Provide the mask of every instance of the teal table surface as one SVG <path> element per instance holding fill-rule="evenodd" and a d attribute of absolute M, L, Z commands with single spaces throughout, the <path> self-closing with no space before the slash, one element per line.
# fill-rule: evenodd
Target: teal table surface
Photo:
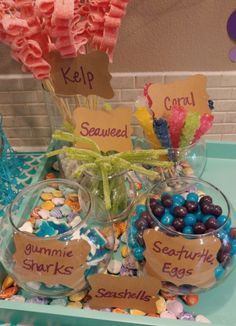
<path fill-rule="evenodd" d="M 55 325 L 82 326 L 108 326 L 148 325 L 171 326 L 184 326 L 193 325 L 193 322 L 146 317 L 142 317 L 116 314 L 87 310 L 74 309 L 57 306 L 52 306 L 28 304 L 21 304 L 14 302 L 0 301 L 0 326 L 2 321 L 8 323 L 47 326 Z M 203 174 L 201 178 L 217 186 L 227 197 L 230 201 L 235 211 L 236 209 L 236 143 L 227 143 L 207 142 L 207 163 Z M 236 270 L 229 275 L 224 283 L 213 289 L 200 295 L 200 303 L 192 307 L 184 307 L 195 314 L 202 314 L 209 318 L 215 326 L 236 326 Z M 0 282 L 1 280 L 1 269 L 0 271 Z"/>

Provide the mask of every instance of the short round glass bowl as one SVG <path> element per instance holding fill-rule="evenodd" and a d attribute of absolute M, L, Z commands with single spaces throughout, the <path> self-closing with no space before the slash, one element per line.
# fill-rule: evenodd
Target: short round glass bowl
<path fill-rule="evenodd" d="M 100 216 L 98 221 L 94 212 L 94 204 L 89 192 L 76 182 L 62 179 L 51 179 L 29 186 L 19 193 L 6 212 L 6 218 L 2 220 L 0 232 L 1 239 L 0 250 L 1 262 L 6 270 L 23 289 L 37 295 L 51 297 L 61 297 L 85 289 L 89 286 L 88 281 L 89 276 L 105 271 L 113 252 L 114 242 L 114 235 L 112 226 L 107 224 L 107 220 L 101 218 L 103 212 L 97 212 Z"/>
<path fill-rule="evenodd" d="M 174 167 L 170 173 L 166 175 L 170 177 L 177 176 L 194 176 L 200 178 L 204 170 L 206 163 L 207 158 L 206 153 L 206 145 L 204 139 L 200 139 L 198 142 L 188 146 L 180 148 L 172 148 L 168 149 L 169 155 L 168 154 L 169 159 L 174 163 Z"/>
<path fill-rule="evenodd" d="M 108 176 L 108 180 L 110 192 L 111 206 L 111 210 L 106 210 L 104 197 L 103 184 L 102 176 L 91 171 L 84 171 L 81 175 L 77 180 L 77 182 L 87 189 L 88 189 L 93 199 L 94 203 L 94 207 L 96 211 L 101 211 L 103 215 L 106 211 L 106 218 L 113 223 L 119 222 L 124 220 L 128 218 L 132 205 L 136 197 L 136 191 L 134 182 L 131 175 L 129 171 L 126 170 L 116 174 L 112 174 Z M 74 173 L 79 166 L 79 162 L 75 160 L 72 160 L 63 154 L 59 154 L 59 160 L 61 171 L 65 178 L 67 178 L 71 180 L 75 179 Z"/>
<path fill-rule="evenodd" d="M 158 167 L 154 168 L 150 166 L 150 168 L 157 170 L 161 176 L 162 179 L 167 179 L 172 177 L 183 176 L 192 176 L 200 178 L 204 171 L 207 159 L 206 150 L 206 144 L 202 137 L 199 141 L 191 145 L 185 147 L 175 148 L 168 148 L 168 155 L 164 156 L 159 159 L 163 160 L 172 161 L 173 166 L 168 168 Z M 151 181 L 143 175 L 137 174 L 137 176 L 143 184 L 146 189 L 150 189 L 156 181 Z M 146 143 L 144 139 L 139 140 L 134 137 L 133 144 L 134 149 L 143 148 L 149 148 L 148 144 Z"/>
<path fill-rule="evenodd" d="M 94 207 L 99 210 L 103 212 L 105 210 L 107 214 L 107 219 L 114 223 L 120 222 L 127 219 L 133 204 L 136 197 L 136 191 L 134 183 L 131 177 L 127 171 L 121 173 L 110 175 L 108 176 L 108 180 L 110 192 L 111 209 L 106 211 L 104 194 L 102 177 L 87 171 L 88 172 L 83 173 L 78 181 L 81 185 L 90 191 L 91 195 L 94 199 L 95 204 Z"/>
<path fill-rule="evenodd" d="M 135 259 L 139 261 L 142 272 L 152 276 L 160 282 L 162 290 L 175 294 L 182 295 L 201 292 L 210 289 L 223 281 L 235 267 L 236 243 L 236 228 L 234 228 L 233 213 L 231 205 L 223 193 L 217 188 L 209 183 L 194 177 L 178 177 L 158 182 L 155 186 L 137 199 L 129 218 L 127 236 L 129 248 Z M 206 201 L 207 196 L 212 197 L 212 203 Z M 216 205 L 218 207 L 213 214 L 213 209 Z M 169 197 L 169 201 L 163 199 Z"/>

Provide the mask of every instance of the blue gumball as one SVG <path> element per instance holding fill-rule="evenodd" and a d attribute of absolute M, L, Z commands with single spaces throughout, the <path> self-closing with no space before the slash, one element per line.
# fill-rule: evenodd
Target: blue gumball
<path fill-rule="evenodd" d="M 226 230 L 225 232 L 222 228 L 220 231 L 217 231 L 217 234 L 220 239 L 223 240 L 226 236 L 227 235 Z"/>
<path fill-rule="evenodd" d="M 174 196 L 173 194 L 172 200 L 173 198 L 173 203 L 180 204 L 176 206 L 183 206 L 185 202 L 185 198 L 181 195 L 179 194 L 175 194 Z"/>
<path fill-rule="evenodd" d="M 139 216 L 135 215 L 133 217 L 132 215 L 130 222 L 131 226 L 135 226 L 136 221 L 139 219 Z"/>
<path fill-rule="evenodd" d="M 199 197 L 198 196 L 196 193 L 192 192 L 191 192 L 187 195 L 187 199 L 186 197 L 187 201 L 199 202 L 198 201 Z"/>
<path fill-rule="evenodd" d="M 161 221 L 161 223 L 165 225 L 171 225 L 173 223 L 174 219 L 173 215 L 169 214 L 170 213 L 166 213 L 162 216 Z"/>
<path fill-rule="evenodd" d="M 229 217 L 226 223 L 223 228 L 225 228 L 223 229 L 227 232 L 229 232 L 231 227 L 232 222 L 230 218 Z"/>
<path fill-rule="evenodd" d="M 186 226 L 191 226 L 195 224 L 196 222 L 196 218 L 194 214 L 187 214 L 184 219 L 184 222 Z"/>
<path fill-rule="evenodd" d="M 230 241 L 231 247 L 230 255 L 231 253 L 231 255 L 235 255 L 236 253 L 236 240 L 232 240 Z"/>
<path fill-rule="evenodd" d="M 217 280 L 221 278 L 224 274 L 225 271 L 222 265 L 219 264 L 215 269 L 215 277 Z"/>
<path fill-rule="evenodd" d="M 227 220 L 227 216 L 223 215 L 220 215 L 217 219 L 217 221 L 219 225 L 223 225 L 226 221 Z"/>
<path fill-rule="evenodd" d="M 175 207 L 180 206 L 182 206 L 180 202 L 173 202 L 173 203 L 169 210 L 172 215 L 174 212 Z"/>
<path fill-rule="evenodd" d="M 201 210 L 200 210 L 196 212 L 195 215 L 197 221 L 200 222 L 201 222 L 203 218 L 203 214 L 202 214 Z"/>
<path fill-rule="evenodd" d="M 146 205 L 139 204 L 141 205 L 137 205 L 136 208 L 136 213 L 139 218 L 143 212 L 147 211 L 147 209 Z"/>
<path fill-rule="evenodd" d="M 187 234 L 193 234 L 194 232 L 193 233 L 193 228 L 190 226 L 185 226 L 182 231 L 182 233 Z"/>
<path fill-rule="evenodd" d="M 128 238 L 128 245 L 130 248 L 134 248 L 137 244 L 136 237 L 133 235 L 129 235 Z"/>
<path fill-rule="evenodd" d="M 144 258 L 143 251 L 144 253 L 144 248 L 140 247 L 141 246 L 137 246 L 133 248 L 133 254 L 135 258 L 139 261 L 143 260 Z"/>
<path fill-rule="evenodd" d="M 202 218 L 202 223 L 204 223 L 205 224 L 209 218 L 212 218 L 212 215 L 211 215 L 207 214 L 209 215 L 204 215 Z"/>
<path fill-rule="evenodd" d="M 132 248 L 133 248 L 137 245 L 137 241 L 136 237 L 137 233 L 137 229 L 136 229 L 132 227 L 129 229 L 128 236 L 128 246 Z"/>

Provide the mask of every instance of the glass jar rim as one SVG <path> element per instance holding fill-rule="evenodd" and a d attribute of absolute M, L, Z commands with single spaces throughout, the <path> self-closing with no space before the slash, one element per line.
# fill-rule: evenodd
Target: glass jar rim
<path fill-rule="evenodd" d="M 164 149 L 176 151 L 186 151 L 190 150 L 196 146 L 197 145 L 202 145 L 202 146 L 204 145 L 205 147 L 205 140 L 204 138 L 200 138 L 200 139 L 193 143 L 186 146 L 181 147 L 177 147 L 161 148 Z"/>
<path fill-rule="evenodd" d="M 102 180 L 102 176 L 98 174 L 93 174 L 91 170 L 84 170 L 82 174 L 83 174 L 87 176 L 91 177 L 98 180 Z M 119 172 L 112 174 L 108 175 L 108 179 L 111 179 L 116 177 L 120 177 L 128 173 L 129 172 L 131 171 L 126 169 L 124 170 L 123 170 Z"/>
<path fill-rule="evenodd" d="M 158 225 L 168 233 L 174 236 L 180 236 L 187 237 L 190 239 L 198 239 L 209 236 L 210 235 L 214 235 L 222 230 L 228 221 L 230 217 L 231 213 L 231 210 L 229 202 L 227 198 L 221 190 L 214 185 L 207 181 L 193 177 L 184 177 L 180 176 L 178 177 L 169 178 L 166 180 L 162 180 L 158 182 L 152 188 L 148 190 L 149 195 L 146 200 L 148 211 L 148 212 L 152 218 L 156 221 Z M 192 181 L 196 183 L 201 183 L 211 187 L 221 195 L 225 201 L 227 208 L 227 214 L 223 214 L 227 216 L 227 218 L 225 221 L 218 229 L 207 232 L 203 234 L 188 234 L 180 232 L 176 230 L 172 230 L 168 228 L 169 227 L 163 224 L 156 218 L 152 212 L 150 205 L 151 194 L 150 193 L 157 187 L 161 184 L 166 183 L 169 181 L 177 181 L 179 180 L 188 180 Z"/>
<path fill-rule="evenodd" d="M 21 191 L 17 195 L 10 205 L 9 206 L 9 219 L 12 226 L 14 230 L 22 234 L 26 235 L 30 237 L 35 237 L 35 235 L 31 233 L 23 231 L 20 230 L 15 224 L 13 220 L 12 211 L 13 207 L 21 197 L 22 197 L 33 189 L 38 187 L 39 188 L 43 185 L 47 186 L 53 183 L 67 184 L 68 186 L 72 186 L 77 187 L 77 191 L 81 190 L 88 196 L 89 204 L 87 211 L 86 211 L 84 219 L 82 220 L 77 224 L 69 230 L 61 234 L 56 235 L 43 238 L 45 240 L 56 240 L 63 237 L 71 235 L 71 233 L 75 232 L 80 226 L 87 222 L 89 215 L 91 211 L 91 196 L 88 190 L 83 187 L 78 183 L 74 181 L 66 179 L 56 178 L 55 179 L 43 180 L 29 186 L 28 186 Z"/>

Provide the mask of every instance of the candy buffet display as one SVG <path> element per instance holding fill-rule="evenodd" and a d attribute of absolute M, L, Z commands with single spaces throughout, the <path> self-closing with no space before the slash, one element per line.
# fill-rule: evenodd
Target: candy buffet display
<path fill-rule="evenodd" d="M 142 267 L 143 272 L 154 276 L 162 282 L 163 290 L 182 295 L 194 293 L 213 287 L 222 281 L 232 270 L 235 266 L 235 233 L 236 229 L 233 224 L 234 213 L 230 204 L 224 194 L 212 185 L 199 179 L 188 177 L 178 177 L 157 183 L 149 192 L 140 197 L 131 213 L 128 230 L 128 245 L 134 257 Z"/>
<path fill-rule="evenodd" d="M 75 182 L 59 179 L 55 179 L 41 182 L 28 187 L 17 196 L 8 209 L 5 220 L 1 223 L 1 261 L 3 265 L 21 287 L 33 293 L 53 297 L 63 296 L 88 288 L 86 280 L 87 276 L 104 271 L 106 268 L 112 254 L 114 245 L 113 227 L 102 223 L 103 212 L 96 212 L 99 217 L 99 222 L 94 211 L 94 204 L 88 192 Z"/>
<path fill-rule="evenodd" d="M 85 224 L 83 219 L 82 228 L 78 218 L 78 214 L 82 217 L 78 202 L 78 196 L 76 195 L 73 182 L 57 179 L 55 177 L 55 172 L 50 172 L 45 176 L 48 180 L 40 183 L 36 186 L 32 186 L 25 191 L 32 198 L 32 192 L 38 195 L 34 198 L 41 206 L 36 206 L 34 201 L 27 210 L 30 214 L 30 218 L 21 218 L 21 223 L 20 232 L 24 232 L 24 236 L 29 237 L 34 236 L 43 239 L 60 238 L 64 241 L 69 238 L 78 238 L 79 235 L 84 239 L 92 246 L 103 243 L 109 232 L 109 228 L 96 230 L 95 232 L 87 230 L 81 235 L 81 230 Z M 62 288 L 57 285 L 49 287 L 54 293 L 53 296 L 50 290 L 50 297 L 45 296 L 49 289 L 41 282 L 32 281 L 27 284 L 22 284 L 22 280 L 18 282 L 16 275 L 12 276 L 7 275 L 3 280 L 0 293 L 0 299 L 18 303 L 33 303 L 38 305 L 65 306 L 69 308 L 90 310 L 90 296 L 87 288 L 75 291 L 75 293 L 68 296 L 62 296 Z M 122 314 L 129 314 L 137 316 L 155 317 L 165 319 L 167 318 L 200 322 L 210 322 L 204 315 L 187 312 L 183 304 L 192 305 L 197 304 L 198 300 L 198 295 L 185 295 L 179 298 L 174 294 L 161 290 L 156 303 L 156 313 L 146 313 L 143 311 L 135 309 L 122 309 L 117 307 L 102 309 L 100 311 Z M 121 276 L 128 275 L 132 277 L 139 273 L 139 268 L 138 264 L 128 249 L 126 236 L 127 230 L 127 222 L 114 223 L 115 239 L 114 255 L 107 267 L 107 272 L 112 275 Z M 94 272 L 94 267 L 98 269 L 98 265 L 102 270 L 105 266 L 99 265 L 94 261 L 90 268 Z M 2 229 L 2 233 L 7 238 L 6 232 L 9 236 L 9 223 L 6 228 Z M 75 231 L 72 232 L 65 231 L 66 224 Z M 13 209 L 21 197 L 18 196 L 12 205 Z M 28 246 L 27 253 L 38 249 Z M 24 200 L 30 199 L 26 196 L 21 203 L 21 208 L 24 207 Z M 112 235 L 107 241 L 112 245 Z M 26 293 L 19 285 L 21 284 L 27 291 Z M 20 211 L 20 207 L 16 207 L 16 213 Z M 85 217 L 89 225 L 89 216 Z M 46 233 L 52 235 L 45 238 Z M 73 226 L 79 222 L 80 226 Z M 79 214 L 75 211 L 79 209 Z M 91 257 L 88 261 L 92 262 Z M 64 287 L 63 292 L 67 291 Z M 106 255 L 110 255 L 109 251 Z"/>

